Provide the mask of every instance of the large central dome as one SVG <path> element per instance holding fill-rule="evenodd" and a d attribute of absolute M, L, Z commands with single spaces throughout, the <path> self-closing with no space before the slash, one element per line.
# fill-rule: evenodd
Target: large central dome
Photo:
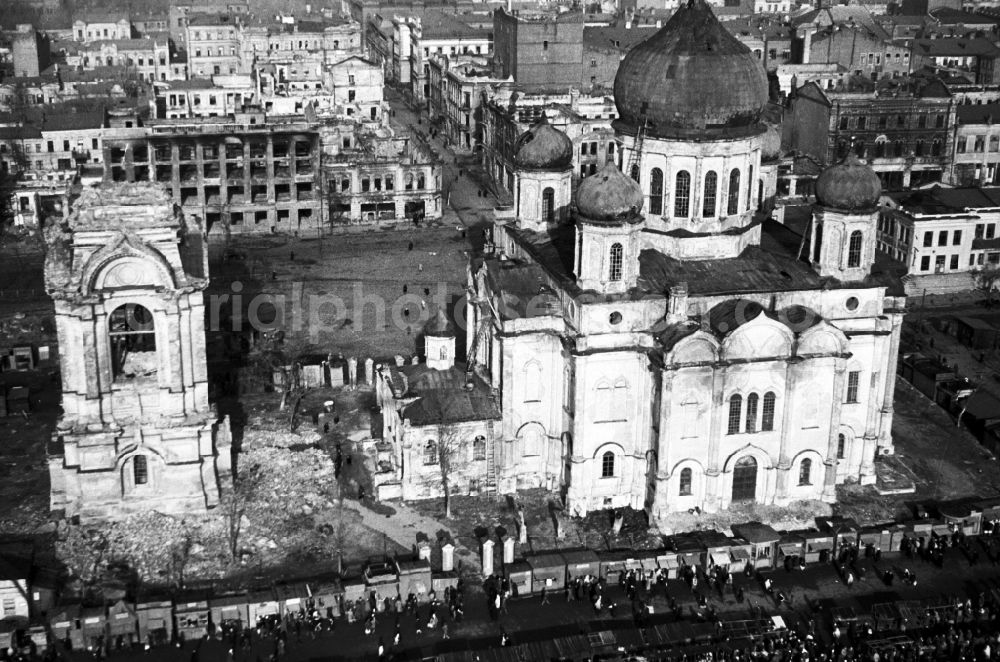
<path fill-rule="evenodd" d="M 721 25 L 704 0 L 688 0 L 658 32 L 632 49 L 620 64 L 614 84 L 614 93 L 619 116 L 614 126 L 627 133 L 633 133 L 646 121 L 646 135 L 669 138 L 696 138 L 708 135 L 737 136 L 755 132 L 762 111 L 768 100 L 768 84 L 765 70 L 759 60 Z"/>

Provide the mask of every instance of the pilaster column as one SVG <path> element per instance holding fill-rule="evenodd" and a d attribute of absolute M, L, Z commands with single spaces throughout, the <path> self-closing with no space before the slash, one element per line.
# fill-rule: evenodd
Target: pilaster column
<path fill-rule="evenodd" d="M 836 498 L 835 490 L 837 469 L 837 448 L 840 425 L 846 370 L 846 358 L 838 357 L 835 361 L 832 403 L 828 441 L 828 447 L 824 464 L 826 468 L 822 495 L 822 499 L 827 502 L 833 502 Z"/>
<path fill-rule="evenodd" d="M 711 401 L 711 412 L 709 438 L 709 447 L 708 466 L 705 473 L 705 495 L 703 507 L 709 512 L 713 512 L 718 509 L 721 498 L 722 483 L 720 449 L 724 416 L 728 414 L 725 404 L 724 392 L 725 380 L 725 368 L 713 370 Z"/>
<path fill-rule="evenodd" d="M 899 356 L 899 347 L 903 314 L 892 314 L 890 318 L 892 323 L 891 339 L 885 361 L 885 376 L 883 382 L 883 399 L 879 424 L 879 453 L 886 449 L 889 453 L 893 453 L 893 441 L 891 435 L 891 427 L 893 415 L 893 407 L 895 386 L 897 374 L 896 370 Z"/>
<path fill-rule="evenodd" d="M 789 449 L 790 437 L 795 420 L 794 409 L 796 388 L 798 380 L 799 366 L 803 364 L 803 358 L 792 355 L 786 363 L 785 388 L 782 400 L 782 415 L 780 425 L 780 438 L 778 458 L 776 469 L 775 495 L 779 500 L 788 496 L 788 478 L 790 467 Z"/>

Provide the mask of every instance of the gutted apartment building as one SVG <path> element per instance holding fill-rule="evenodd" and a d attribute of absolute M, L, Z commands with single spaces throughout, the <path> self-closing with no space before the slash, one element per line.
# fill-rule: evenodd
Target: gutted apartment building
<path fill-rule="evenodd" d="M 146 126 L 130 129 L 121 128 L 104 139 L 105 180 L 120 182 L 151 181 L 163 183 L 184 212 L 204 219 L 210 232 L 225 226 L 233 233 L 286 233 L 334 231 L 351 224 L 388 224 L 441 216 L 440 163 L 429 149 L 374 125 L 366 126 L 347 118 L 320 118 L 308 120 L 301 116 L 272 116 L 255 109 L 223 116 L 153 120 Z"/>

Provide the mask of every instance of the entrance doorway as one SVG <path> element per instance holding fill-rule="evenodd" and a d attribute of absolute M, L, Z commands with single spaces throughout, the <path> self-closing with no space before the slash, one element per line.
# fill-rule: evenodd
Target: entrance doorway
<path fill-rule="evenodd" d="M 755 459 L 749 455 L 737 461 L 734 469 L 733 480 L 732 501 L 753 501 L 756 497 L 757 463 Z"/>

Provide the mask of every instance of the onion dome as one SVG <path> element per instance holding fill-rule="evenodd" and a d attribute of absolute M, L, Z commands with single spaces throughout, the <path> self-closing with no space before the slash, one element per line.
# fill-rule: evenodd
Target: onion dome
<path fill-rule="evenodd" d="M 679 138 L 715 135 L 726 137 L 749 135 L 759 131 L 758 121 L 768 100 L 768 85 L 766 73 L 759 59 L 720 24 L 705 0 L 687 0 L 658 32 L 632 49 L 621 62 L 614 83 L 614 94 L 619 117 L 615 127 L 633 135 L 639 127 L 645 125 L 646 134 L 654 137 Z"/>
<path fill-rule="evenodd" d="M 615 224 L 640 222 L 643 218 L 640 212 L 643 202 L 643 193 L 638 183 L 623 174 L 613 162 L 606 162 L 602 169 L 580 181 L 577 192 L 577 206 L 578 216 L 585 222 Z"/>
<path fill-rule="evenodd" d="M 761 152 L 762 161 L 773 161 L 777 159 L 781 156 L 781 129 L 779 125 L 767 124 L 767 128 L 763 136 Z"/>
<path fill-rule="evenodd" d="M 444 310 L 439 308 L 436 315 L 427 322 L 424 328 L 424 335 L 433 337 L 454 338 L 456 335 L 454 326 L 448 318 Z"/>
<path fill-rule="evenodd" d="M 826 207 L 848 211 L 857 211 L 870 210 L 877 207 L 882 189 L 880 179 L 872 169 L 859 161 L 852 151 L 839 163 L 825 169 L 818 177 L 815 186 L 817 202 Z"/>
<path fill-rule="evenodd" d="M 517 167 L 535 170 L 565 170 L 571 166 L 574 148 L 571 140 L 566 134 L 552 126 L 544 118 L 517 138 L 514 148 L 514 162 Z"/>

